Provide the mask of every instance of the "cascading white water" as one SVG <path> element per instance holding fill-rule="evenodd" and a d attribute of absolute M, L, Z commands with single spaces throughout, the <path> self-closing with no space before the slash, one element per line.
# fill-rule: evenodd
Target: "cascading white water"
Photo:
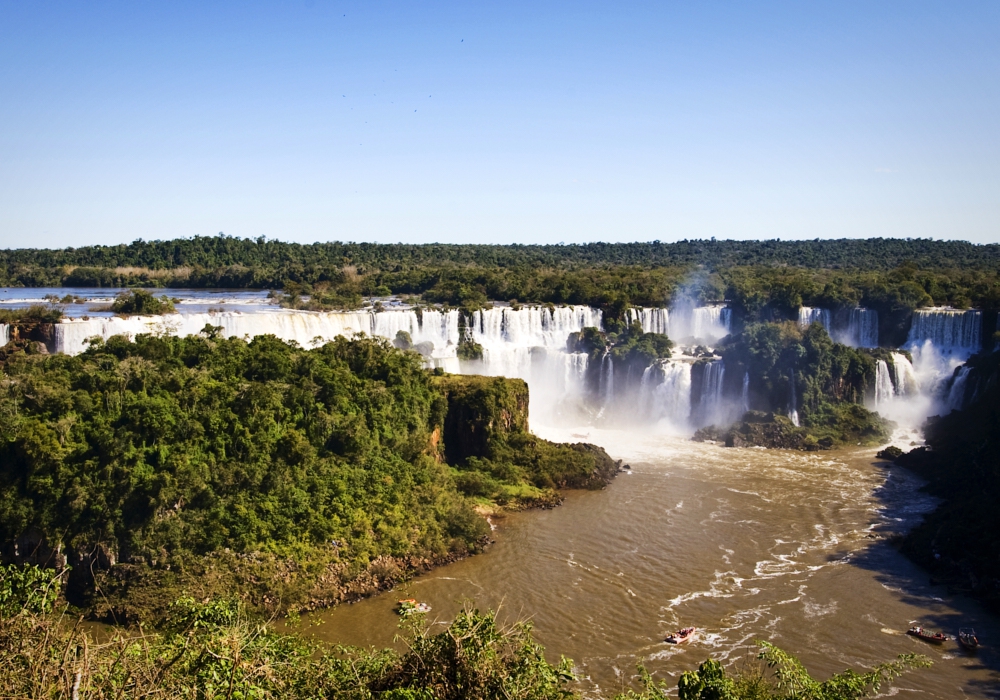
<path fill-rule="evenodd" d="M 712 343 L 728 335 L 731 327 L 731 311 L 728 307 L 718 305 L 697 307 L 692 311 L 691 334 L 694 338 Z"/>
<path fill-rule="evenodd" d="M 676 342 L 686 342 L 692 340 L 711 345 L 730 333 L 731 323 L 731 310 L 723 305 L 696 306 L 688 300 L 681 300 L 672 310 L 653 308 L 633 308 L 628 311 L 627 317 L 630 322 L 637 320 L 641 323 L 645 332 L 653 332 L 667 335 Z"/>
<path fill-rule="evenodd" d="M 895 396 L 895 392 L 891 374 L 888 364 L 883 360 L 879 359 L 876 364 L 875 403 L 876 407 L 884 406 L 887 402 Z"/>
<path fill-rule="evenodd" d="M 700 390 L 701 390 L 699 401 L 696 412 L 691 418 L 698 427 L 726 422 L 723 413 L 724 404 L 723 399 L 723 383 L 725 372 L 725 365 L 723 360 L 714 360 L 703 365 Z"/>
<path fill-rule="evenodd" d="M 788 417 L 797 428 L 799 425 L 799 416 L 797 410 L 797 396 L 795 384 L 795 373 L 793 369 L 790 373 L 790 399 Z"/>
<path fill-rule="evenodd" d="M 541 307 L 522 308 L 517 310 L 501 307 L 476 311 L 470 318 L 469 327 L 474 340 L 482 345 L 500 343 L 531 347 L 564 348 L 570 333 L 581 331 L 585 327 L 602 327 L 602 314 L 600 310 L 584 306 L 570 306 L 552 309 Z"/>
<path fill-rule="evenodd" d="M 916 430 L 934 409 L 933 395 L 922 390 L 922 382 L 907 356 L 901 353 L 891 353 L 891 366 L 883 360 L 876 361 L 876 378 L 873 402 L 869 407 L 896 422 L 905 430 Z"/>
<path fill-rule="evenodd" d="M 607 352 L 602 361 L 601 376 L 602 411 L 610 405 L 614 398 L 614 364 L 612 356 Z"/>
<path fill-rule="evenodd" d="M 741 415 L 750 410 L 749 391 L 750 380 L 749 373 L 747 370 L 744 375 L 741 394 Z"/>
<path fill-rule="evenodd" d="M 0 324 L 0 347 L 5 346 L 9 341 L 9 325 L 5 324 Z"/>
<path fill-rule="evenodd" d="M 670 336 L 669 321 L 669 310 L 660 308 L 630 308 L 627 313 L 627 317 L 630 323 L 637 321 L 642 325 L 644 332 L 658 333 Z"/>
<path fill-rule="evenodd" d="M 640 386 L 639 406 L 642 414 L 650 421 L 664 423 L 673 428 L 679 428 L 686 426 L 691 410 L 691 362 L 679 360 L 669 360 L 656 363 L 645 369 Z"/>
<path fill-rule="evenodd" d="M 872 309 L 858 307 L 850 310 L 847 317 L 847 326 L 840 332 L 834 332 L 834 340 L 853 347 L 874 348 L 879 346 L 879 325 L 877 312 Z"/>
<path fill-rule="evenodd" d="M 801 327 L 807 327 L 816 321 L 821 324 L 828 334 L 831 334 L 832 324 L 832 315 L 830 311 L 831 310 L 804 306 L 799 308 L 798 322 Z"/>
<path fill-rule="evenodd" d="M 946 308 L 919 309 L 914 312 L 906 346 L 922 346 L 929 340 L 941 355 L 957 354 L 966 358 L 981 349 L 981 337 L 982 315 L 978 310 L 957 310 Z"/>
<path fill-rule="evenodd" d="M 906 356 L 900 353 L 891 353 L 891 357 L 893 361 L 893 383 L 895 395 L 902 396 L 915 395 L 919 393 L 920 389 L 920 384 L 911 362 Z"/>
<path fill-rule="evenodd" d="M 919 309 L 914 312 L 906 345 L 914 359 L 914 372 L 923 394 L 927 396 L 929 405 L 927 414 L 952 408 L 951 400 L 954 383 L 948 389 L 948 383 L 955 374 L 955 370 L 982 347 L 981 336 L 982 314 L 976 310 L 958 310 L 947 308 Z M 959 394 L 955 393 L 956 401 Z"/>
<path fill-rule="evenodd" d="M 182 336 L 199 334 L 206 325 L 221 327 L 221 335 L 228 337 L 254 337 L 259 335 L 272 334 L 286 341 L 294 341 L 304 347 L 311 347 L 315 338 L 326 342 L 338 336 L 348 336 L 361 332 L 373 334 L 375 313 L 365 311 L 353 312 L 309 313 L 292 311 L 277 311 L 266 313 L 242 313 L 238 312 L 186 314 L 81 319 L 66 319 L 55 326 L 55 351 L 73 355 L 83 352 L 87 339 L 97 336 L 105 340 L 115 335 L 124 335 L 130 338 L 142 333 L 175 335 Z M 418 335 L 413 341 L 419 342 L 425 339 Z"/>
<path fill-rule="evenodd" d="M 968 366 L 963 365 L 957 369 L 948 391 L 946 403 L 948 407 L 954 410 L 960 410 L 965 407 L 966 399 L 967 380 L 971 370 Z"/>

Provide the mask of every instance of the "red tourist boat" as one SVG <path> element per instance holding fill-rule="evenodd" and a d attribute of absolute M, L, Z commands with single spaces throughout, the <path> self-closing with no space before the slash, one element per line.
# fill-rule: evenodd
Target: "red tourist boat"
<path fill-rule="evenodd" d="M 673 644 L 680 644 L 689 641 L 695 634 L 698 628 L 692 627 L 688 627 L 682 629 L 677 632 L 666 637 L 665 642 Z"/>
<path fill-rule="evenodd" d="M 942 633 L 932 633 L 919 626 L 915 626 L 910 628 L 906 633 L 910 635 L 931 643 L 937 644 L 941 644 L 949 639 L 949 637 Z"/>

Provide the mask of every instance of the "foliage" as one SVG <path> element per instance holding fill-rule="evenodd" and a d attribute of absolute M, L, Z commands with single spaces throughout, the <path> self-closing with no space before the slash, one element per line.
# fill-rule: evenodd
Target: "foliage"
<path fill-rule="evenodd" d="M 633 365 L 643 369 L 657 360 L 670 358 L 673 342 L 665 335 L 661 334 L 644 332 L 641 323 L 635 321 L 621 333 L 610 337 L 611 346 L 610 353 L 613 359 L 624 366 Z"/>
<path fill-rule="evenodd" d="M 860 304 L 878 310 L 883 345 L 902 345 L 912 310 L 930 304 L 1000 308 L 1000 246 L 929 240 L 699 241 L 544 246 L 357 244 L 335 242 L 306 245 L 220 236 L 55 250 L 24 249 L 0 251 L 0 284 L 20 286 L 73 286 L 284 288 L 283 303 L 291 307 L 314 310 L 359 308 L 365 296 L 420 295 L 427 301 L 473 310 L 490 301 L 592 305 L 604 309 L 606 330 L 621 333 L 629 305 L 664 307 L 681 295 L 696 302 L 729 300 L 738 323 L 793 319 L 802 304 L 844 310 Z"/>
<path fill-rule="evenodd" d="M 794 405 L 804 426 L 815 441 L 825 439 L 835 442 L 877 443 L 888 437 L 887 424 L 861 405 L 874 386 L 876 365 L 872 352 L 833 342 L 820 324 L 816 323 L 805 329 L 792 322 L 750 324 L 720 349 L 731 381 L 742 380 L 745 373 L 749 375 L 750 409 L 788 412 Z"/>
<path fill-rule="evenodd" d="M 90 571 L 113 570 L 101 580 L 106 593 L 196 587 L 203 593 L 238 591 L 266 607 L 288 607 L 310 595 L 309 581 L 332 580 L 340 585 L 374 566 L 373 587 L 411 557 L 445 559 L 477 550 L 488 528 L 456 486 L 452 470 L 440 461 L 444 448 L 486 409 L 482 395 L 466 403 L 466 416 L 454 419 L 442 445 L 440 438 L 447 414 L 446 395 L 415 353 L 397 350 L 385 341 L 359 337 L 306 351 L 267 335 L 247 340 L 198 337 L 113 337 L 75 357 L 15 355 L 8 359 L 0 402 L 0 543 L 6 547 L 27 532 L 43 533 L 46 546 L 39 551 L 63 550 L 75 568 L 70 584 L 78 603 L 89 603 Z M 504 466 L 492 470 L 507 486 L 545 488 L 573 481 L 560 474 L 594 471 L 597 456 L 577 453 L 563 465 L 560 448 L 526 434 L 527 389 L 517 380 L 490 378 L 492 391 L 508 391 L 512 381 L 524 395 L 510 407 L 507 422 L 518 430 L 495 449 L 493 431 L 483 441 L 484 456 L 501 455 Z"/>
<path fill-rule="evenodd" d="M 463 335 L 460 339 L 456 351 L 457 357 L 461 360 L 466 361 L 481 360 L 483 357 L 483 349 L 482 345 L 476 342 L 469 335 Z"/>
<path fill-rule="evenodd" d="M 816 681 L 795 657 L 765 641 L 758 641 L 760 649 L 758 656 L 764 667 L 750 666 L 743 668 L 735 675 L 729 675 L 720 663 L 710 659 L 702 663 L 697 670 L 685 672 L 678 682 L 680 700 L 857 700 L 877 695 L 882 688 L 909 669 L 930 667 L 930 662 L 922 656 L 910 654 L 900 655 L 896 661 L 878 664 L 870 671 L 863 673 L 847 670 L 824 681 Z M 647 683 L 647 689 L 652 685 L 651 678 Z M 647 691 L 647 697 L 657 697 Z"/>
<path fill-rule="evenodd" d="M 121 315 L 161 315 L 175 312 L 173 301 L 165 295 L 156 297 L 146 290 L 136 289 L 129 292 L 119 294 L 111 305 L 111 311 Z"/>
<path fill-rule="evenodd" d="M 54 605 L 60 594 L 62 582 L 61 577 L 50 571 L 33 566 L 20 566 L 13 563 L 5 566 L 0 565 L 0 618 L 10 617 L 21 611 L 35 614 L 52 612 Z"/>
<path fill-rule="evenodd" d="M 6 696 L 37 697 L 140 698 L 166 695 L 183 698 L 310 698 L 333 697 L 354 700 L 381 698 L 443 698 L 553 700 L 576 697 L 566 686 L 572 678 L 567 659 L 556 665 L 547 663 L 526 622 L 506 627 L 499 625 L 494 614 L 465 609 L 445 631 L 431 635 L 420 614 L 406 620 L 403 637 L 407 651 L 323 647 L 296 636 L 279 634 L 233 599 L 199 603 L 187 597 L 170 605 L 170 616 L 163 630 L 114 631 L 96 638 L 58 615 L 26 608 L 0 611 L 0 686 Z M 29 567 L 24 577 L 34 580 L 51 579 L 51 572 Z"/>
<path fill-rule="evenodd" d="M 553 489 L 566 487 L 581 488 L 603 488 L 617 472 L 617 465 L 602 449 L 586 444 L 567 445 L 552 443 L 532 435 L 527 426 L 528 389 L 523 380 L 464 375 L 435 378 L 434 385 L 445 395 L 447 406 L 444 422 L 445 451 L 448 461 L 457 467 L 456 482 L 460 490 L 470 496 L 489 498 L 502 505 L 517 506 L 553 503 L 556 499 Z"/>
<path fill-rule="evenodd" d="M 14 325 L 21 325 L 51 323 L 57 323 L 62 317 L 63 313 L 59 307 L 47 306 L 40 304 L 21 309 L 0 309 L 0 323 Z"/>

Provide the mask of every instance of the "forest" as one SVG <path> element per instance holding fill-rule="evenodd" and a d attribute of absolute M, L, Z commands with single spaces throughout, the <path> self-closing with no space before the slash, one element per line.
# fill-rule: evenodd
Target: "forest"
<path fill-rule="evenodd" d="M 199 336 L 186 338 L 139 336 L 133 343 L 117 335 L 77 356 L 13 353 L 7 357 L 0 392 L 0 540 L 5 560 L 71 568 L 67 584 L 68 599 L 97 618 L 125 622 L 162 617 L 171 590 L 244 596 L 259 611 L 282 611 L 330 604 L 388 586 L 410 572 L 481 550 L 489 531 L 483 512 L 559 502 L 559 487 L 601 488 L 619 469 L 599 447 L 548 443 L 527 432 L 527 385 L 515 379 L 439 375 L 424 369 L 420 355 L 372 338 L 342 339 L 308 351 L 266 335 L 247 340 L 219 338 L 213 326 Z"/>
<path fill-rule="evenodd" d="M 738 317 L 750 321 L 788 319 L 803 305 L 838 309 L 860 305 L 880 311 L 887 340 L 898 336 L 914 307 L 938 305 L 1000 309 L 1000 246 L 945 241 L 892 239 L 800 241 L 704 241 L 533 246 L 318 243 L 309 245 L 219 236 L 57 250 L 21 249 L 0 250 L 0 285 L 27 286 L 249 288 L 283 290 L 283 302 L 291 307 L 311 309 L 357 308 L 366 297 L 401 295 L 420 301 L 472 309 L 491 301 L 590 305 L 603 308 L 616 318 L 626 306 L 665 306 L 683 296 L 699 301 L 728 301 Z"/>

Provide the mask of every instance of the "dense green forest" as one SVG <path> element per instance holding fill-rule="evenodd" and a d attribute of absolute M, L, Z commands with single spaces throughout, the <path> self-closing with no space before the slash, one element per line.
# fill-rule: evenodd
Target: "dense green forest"
<path fill-rule="evenodd" d="M 695 440 L 713 439 L 735 447 L 755 445 L 809 450 L 824 449 L 845 444 L 875 445 L 884 443 L 890 436 L 891 424 L 863 405 L 874 389 L 877 359 L 893 362 L 887 351 L 860 349 L 833 342 L 823 327 L 816 322 L 804 329 L 794 322 L 749 324 L 741 332 L 730 335 L 717 350 L 726 363 L 727 393 L 731 396 L 740 396 L 744 375 L 747 379 L 747 412 L 732 426 L 711 426 L 698 431 Z M 786 415 L 794 405 L 801 425 L 796 427 Z"/>
<path fill-rule="evenodd" d="M 615 319 L 626 306 L 664 306 L 684 294 L 698 301 L 728 300 L 738 317 L 749 321 L 791 319 L 802 304 L 835 309 L 861 305 L 878 310 L 885 323 L 887 338 L 896 338 L 915 307 L 933 305 L 1000 309 L 1000 246 L 929 240 L 703 241 L 538 246 L 444 245 L 399 245 L 324 243 L 306 245 L 220 236 L 58 250 L 0 250 L 0 285 L 29 286 L 270 288 L 285 290 L 285 304 L 310 309 L 358 307 L 365 296 L 410 295 L 428 302 L 473 308 L 490 300 L 602 306 Z"/>
<path fill-rule="evenodd" d="M 761 241 L 699 240 L 664 243 L 599 243 L 564 245 L 535 245 L 322 243 L 300 244 L 263 239 L 242 239 L 222 235 L 165 241 L 136 241 L 131 244 L 59 249 L 0 249 L 0 263 L 9 275 L 20 268 L 51 270 L 65 266 L 97 268 L 117 268 L 128 267 L 166 270 L 184 267 L 214 269 L 236 266 L 264 269 L 286 266 L 338 268 L 345 265 L 385 268 L 403 264 L 423 266 L 445 263 L 504 268 L 523 266 L 559 268 L 602 265 L 673 266 L 703 265 L 712 269 L 739 266 L 783 266 L 809 268 L 889 270 L 909 261 L 927 270 L 969 267 L 996 269 L 1000 263 L 1000 244 L 978 245 L 965 242 L 924 239 L 855 239 L 792 241 L 770 240 Z"/>
<path fill-rule="evenodd" d="M 0 543 L 6 560 L 73 566 L 68 591 L 73 602 L 120 621 L 163 614 L 167 590 L 185 590 L 200 596 L 238 591 L 262 610 L 331 604 L 391 584 L 407 573 L 481 549 L 490 528 L 476 510 L 557 502 L 557 486 L 602 487 L 618 469 L 599 447 L 547 443 L 526 432 L 527 386 L 517 379 L 438 376 L 422 367 L 422 357 L 373 338 L 340 339 L 313 350 L 304 350 L 267 335 L 249 341 L 216 337 L 217 328 L 207 327 L 201 336 L 183 338 L 140 336 L 133 343 L 117 336 L 76 356 L 9 353 L 0 385 Z"/>

